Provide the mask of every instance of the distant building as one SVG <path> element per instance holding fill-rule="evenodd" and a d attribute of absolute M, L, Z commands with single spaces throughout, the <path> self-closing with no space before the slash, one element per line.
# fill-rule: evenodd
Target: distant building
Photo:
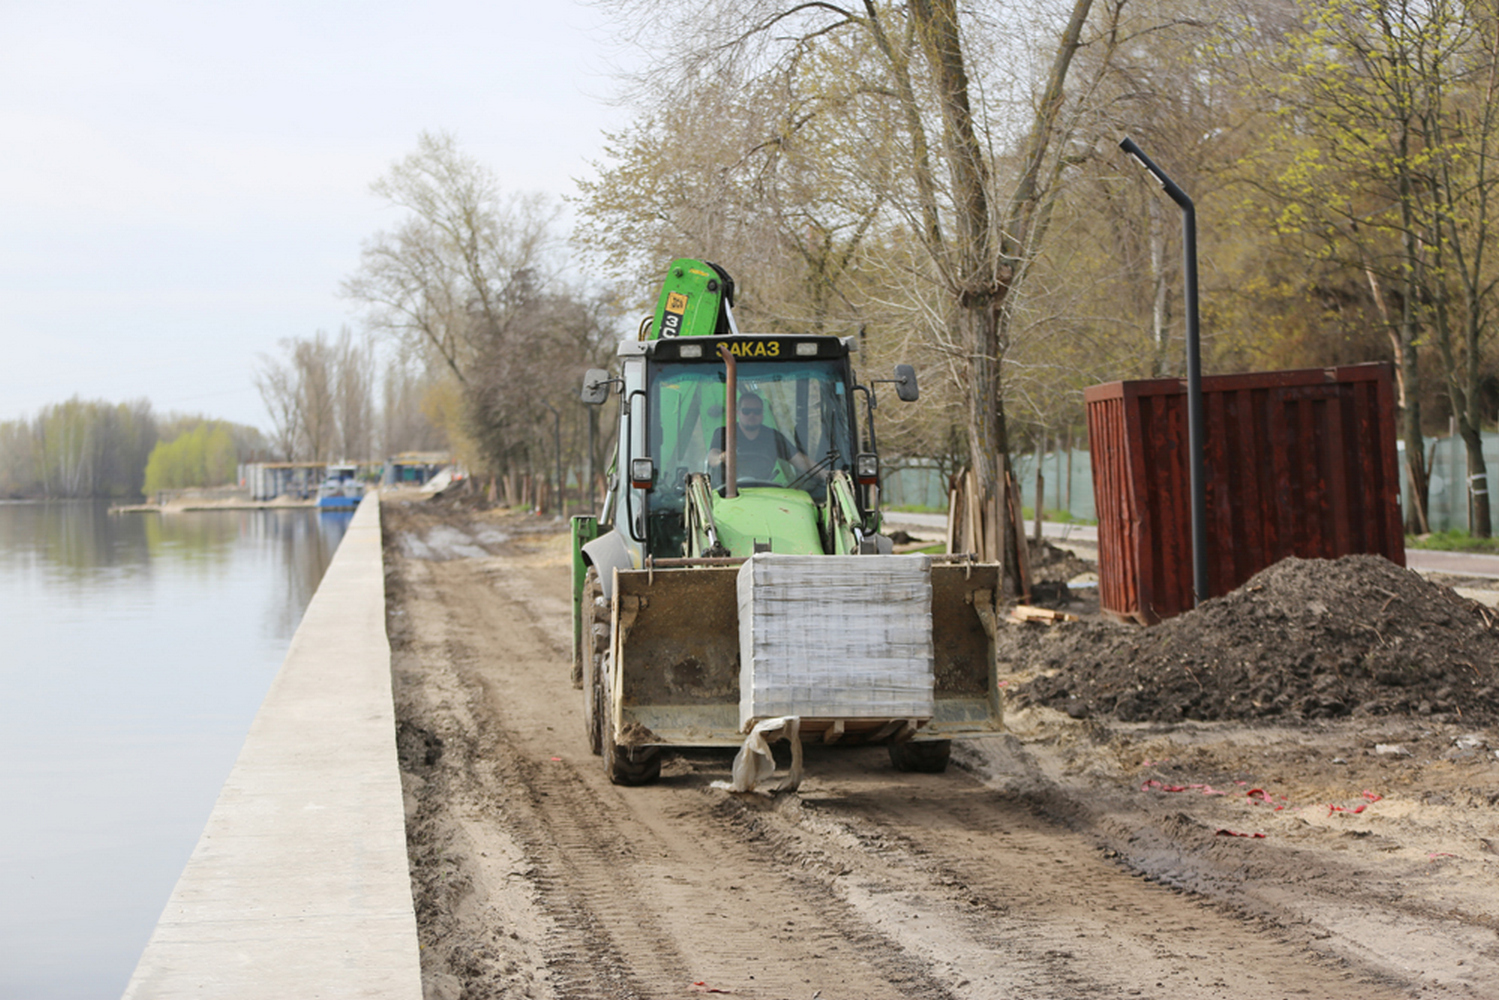
<path fill-rule="evenodd" d="M 251 501 L 269 501 L 281 496 L 303 500 L 314 498 L 319 486 L 326 474 L 327 462 L 261 462 L 242 465 L 240 469 L 240 484 L 249 491 Z"/>
<path fill-rule="evenodd" d="M 445 452 L 403 452 L 386 460 L 381 486 L 422 486 L 444 468 L 452 464 L 452 455 Z"/>

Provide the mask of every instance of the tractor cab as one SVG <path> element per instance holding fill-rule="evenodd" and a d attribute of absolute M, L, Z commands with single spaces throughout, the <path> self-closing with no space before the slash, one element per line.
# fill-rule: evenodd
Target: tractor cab
<path fill-rule="evenodd" d="M 647 499 L 647 548 L 656 557 L 691 555 L 686 514 L 696 477 L 713 497 L 709 502 L 715 511 L 769 506 L 777 524 L 749 543 L 748 555 L 759 546 L 805 553 L 825 551 L 818 530 L 819 510 L 827 505 L 830 484 L 837 475 L 852 476 L 856 456 L 855 421 L 846 345 L 836 338 L 783 338 L 739 337 L 717 342 L 658 341 L 647 346 L 645 409 L 649 432 L 645 452 L 653 462 L 656 477 Z M 735 402 L 729 402 L 730 364 L 734 370 Z M 721 344 L 734 361 L 727 365 L 715 348 Z"/>
<path fill-rule="evenodd" d="M 623 403 L 611 497 L 600 522 L 615 524 L 620 534 L 589 549 L 589 559 L 608 547 L 611 565 L 641 567 L 646 560 L 745 557 L 764 551 L 791 554 L 846 554 L 879 552 L 878 461 L 873 442 L 873 392 L 856 383 L 850 364 L 851 339 L 817 335 L 765 335 L 740 333 L 733 316 L 734 281 L 717 265 L 683 258 L 672 263 L 652 317 L 643 325 L 640 338 L 619 345 L 620 376 L 594 369 L 585 377 L 584 400 L 601 403 L 617 384 Z M 893 380 L 901 400 L 916 399 L 915 372 L 902 364 Z M 855 394 L 864 394 L 864 435 L 859 435 Z"/>

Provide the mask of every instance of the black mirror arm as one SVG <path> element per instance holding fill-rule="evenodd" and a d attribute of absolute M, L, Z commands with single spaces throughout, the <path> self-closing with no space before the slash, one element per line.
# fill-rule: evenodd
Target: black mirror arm
<path fill-rule="evenodd" d="M 585 391 L 590 390 L 595 390 L 601 387 L 608 386 L 616 386 L 623 387 L 626 381 L 621 377 L 612 377 L 590 382 L 585 384 Z"/>
<path fill-rule="evenodd" d="M 866 414 L 867 448 L 862 450 L 878 453 L 874 424 L 874 412 L 877 405 L 875 395 L 872 388 L 861 385 L 854 385 L 853 392 L 863 392 L 866 397 Z"/>

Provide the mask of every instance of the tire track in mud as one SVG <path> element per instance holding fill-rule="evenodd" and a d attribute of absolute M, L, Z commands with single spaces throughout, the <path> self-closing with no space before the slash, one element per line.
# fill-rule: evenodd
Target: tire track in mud
<path fill-rule="evenodd" d="M 439 957 L 429 976 L 455 996 L 585 996 L 631 998 L 651 995 L 632 980 L 631 967 L 576 894 L 577 877 L 564 861 L 585 849 L 607 849 L 610 843 L 597 836 L 583 845 L 555 842 L 538 816 L 549 790 L 535 788 L 539 763 L 516 752 L 488 709 L 489 689 L 485 674 L 497 668 L 486 641 L 496 621 L 466 602 L 453 602 L 442 580 L 454 576 L 453 569 L 417 557 L 398 566 L 407 602 L 425 601 L 429 606 L 419 625 L 402 625 L 408 631 L 397 673 L 408 678 L 409 712 L 442 734 L 445 764 L 439 777 L 424 786 L 427 825 L 414 838 L 413 855 L 428 862 L 427 879 L 457 887 L 439 896 L 452 912 L 424 914 L 436 933 L 424 935 L 424 957 Z M 480 860 L 491 830 L 503 830 L 512 866 L 498 882 Z M 525 935 L 534 947 L 520 950 L 508 946 L 522 930 L 515 907 L 498 907 L 496 897 L 517 896 L 518 880 L 535 912 Z M 533 620 L 514 621 L 516 635 L 542 636 Z M 489 576 L 478 561 L 459 570 L 462 579 Z M 425 553 L 429 546 L 403 544 L 403 552 Z M 481 579 L 471 579 L 464 591 L 486 587 Z"/>
<path fill-rule="evenodd" d="M 504 735 L 497 735 L 490 750 L 501 763 L 479 792 L 504 796 L 504 822 L 531 865 L 528 878 L 550 925 L 542 949 L 553 994 L 562 997 L 600 996 L 630 998 L 653 996 L 660 980 L 681 981 L 669 973 L 681 965 L 671 938 L 647 908 L 629 906 L 637 890 L 634 874 L 642 861 L 634 847 L 582 789 L 576 773 L 563 762 L 548 770 L 520 754 Z"/>
<path fill-rule="evenodd" d="M 949 997 L 947 990 L 891 958 L 891 941 L 828 920 L 826 895 L 815 884 L 787 879 L 744 843 L 723 838 L 727 826 L 717 811 L 722 799 L 688 787 L 620 790 L 606 783 L 601 764 L 582 747 L 581 759 L 537 752 L 536 689 L 566 680 L 565 663 L 557 663 L 555 630 L 537 629 L 532 589 L 514 575 L 495 588 L 476 584 L 485 567 L 478 560 L 424 565 L 436 593 L 471 595 L 443 610 L 444 624 L 409 645 L 417 659 L 441 660 L 458 681 L 442 693 L 447 704 L 425 706 L 478 733 L 457 739 L 449 761 L 466 773 L 447 790 L 467 800 L 454 811 L 502 825 L 525 857 L 537 907 L 546 916 L 545 974 L 536 976 L 554 996 L 677 996 L 693 982 L 732 983 L 739 992 L 810 996 L 822 981 L 824 997 Z M 578 739 L 551 740 L 579 748 L 583 723 L 556 709 L 548 692 L 540 701 L 547 718 L 575 721 Z"/>
<path fill-rule="evenodd" d="M 1102 856 L 1093 842 L 1046 819 L 1032 797 L 987 787 L 969 774 L 896 775 L 879 749 L 809 754 L 811 776 L 799 794 L 770 800 L 711 791 L 708 778 L 726 776 L 727 760 L 684 757 L 668 764 L 660 786 L 630 789 L 611 787 L 584 740 L 578 694 L 568 683 L 566 562 L 518 550 L 495 557 L 420 563 L 395 558 L 394 575 L 425 580 L 400 598 L 425 601 L 401 659 L 409 710 L 421 725 L 442 733 L 451 748 L 418 796 L 425 829 L 413 841 L 413 856 L 436 849 L 448 869 L 413 867 L 418 881 L 436 873 L 460 888 L 442 897 L 441 936 L 423 959 L 432 981 L 456 988 L 440 996 L 679 997 L 697 980 L 751 997 L 926 998 L 1174 996 L 1179 998 L 1407 995 L 1314 959 L 1303 951 L 1195 900 L 1129 876 Z"/>
<path fill-rule="evenodd" d="M 1141 990 L 1175 997 L 1228 989 L 1234 997 L 1283 997 L 1288 976 L 1313 995 L 1344 996 L 1358 978 L 1350 971 L 1336 969 L 1201 902 L 1131 877 L 1105 859 L 1093 844 L 1042 819 L 1027 800 L 999 795 L 958 774 L 908 783 L 899 789 L 802 802 L 802 817 L 782 835 L 804 841 L 808 828 L 822 834 L 821 842 L 845 845 L 870 879 L 855 883 L 852 894 L 892 900 L 903 912 L 895 933 L 905 947 L 929 955 L 937 966 L 959 969 L 979 987 L 978 995 L 1115 996 Z M 1398 995 L 1365 978 L 1356 985 L 1360 996 Z M 860 782 L 859 776 L 839 774 L 839 779 Z"/>
<path fill-rule="evenodd" d="M 582 932 L 582 941 L 547 948 L 555 969 L 574 957 L 566 979 L 557 981 L 560 996 L 597 996 L 598 966 L 586 956 L 605 943 L 635 996 L 676 995 L 692 982 L 769 989 L 773 995 L 811 995 L 812 969 L 825 962 L 824 950 L 849 952 L 837 968 L 837 989 L 825 990 L 825 996 L 874 997 L 947 997 L 947 992 L 890 963 L 891 941 L 871 935 L 852 936 L 829 910 L 820 886 L 786 878 L 754 848 L 735 841 L 726 852 L 722 843 L 684 832 L 731 829 L 711 816 L 713 801 L 691 791 L 670 790 L 671 797 L 688 799 L 646 814 L 626 806 L 615 808 L 570 767 L 560 766 L 527 784 L 530 794 L 545 800 L 545 811 L 536 813 L 537 828 L 520 834 L 544 859 L 538 884 L 559 926 Z M 851 959 L 858 969 L 843 967 Z"/>
<path fill-rule="evenodd" d="M 830 924 L 826 903 L 807 893 L 808 885 L 799 880 L 790 882 L 750 844 L 722 838 L 725 826 L 715 811 L 716 798 L 688 788 L 615 789 L 604 777 L 601 763 L 590 754 L 580 761 L 537 761 L 524 746 L 505 735 L 495 748 L 500 759 L 515 762 L 500 775 L 535 808 L 507 814 L 512 831 L 541 870 L 536 882 L 540 898 L 562 934 L 547 950 L 559 996 L 598 996 L 599 954 L 607 955 L 626 996 L 674 996 L 694 982 L 770 991 L 766 995 L 809 995 L 825 982 L 824 996 L 946 998 L 946 991 L 890 961 L 891 941 L 872 935 L 850 936 L 848 927 Z M 512 703 L 506 684 L 495 683 L 498 704 Z M 841 952 L 829 968 L 828 952 Z"/>

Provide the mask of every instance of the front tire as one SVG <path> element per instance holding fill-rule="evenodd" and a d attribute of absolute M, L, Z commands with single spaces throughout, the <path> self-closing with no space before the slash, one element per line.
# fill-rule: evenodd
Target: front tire
<path fill-rule="evenodd" d="M 625 747 L 613 742 L 613 729 L 608 709 L 612 705 L 610 661 L 607 656 L 602 660 L 603 668 L 599 671 L 600 677 L 597 719 L 601 748 L 607 776 L 612 784 L 626 786 L 639 786 L 656 782 L 660 776 L 662 755 L 659 747 Z"/>
<path fill-rule="evenodd" d="M 950 760 L 951 740 L 894 742 L 887 747 L 891 761 L 896 770 L 904 772 L 927 773 L 941 773 L 945 771 Z"/>
<path fill-rule="evenodd" d="M 661 749 L 653 747 L 627 748 L 614 743 L 610 711 L 611 702 L 610 687 L 612 632 L 612 610 L 609 602 L 604 600 L 597 569 L 589 566 L 585 576 L 582 599 L 587 632 L 583 638 L 583 663 L 584 719 L 590 750 L 595 755 L 603 756 L 607 775 L 612 784 L 630 786 L 650 784 L 660 779 Z"/>
<path fill-rule="evenodd" d="M 626 786 L 640 786 L 654 783 L 659 779 L 661 771 L 661 753 L 658 747 L 624 747 L 606 740 L 604 750 L 606 769 L 611 784 Z"/>

